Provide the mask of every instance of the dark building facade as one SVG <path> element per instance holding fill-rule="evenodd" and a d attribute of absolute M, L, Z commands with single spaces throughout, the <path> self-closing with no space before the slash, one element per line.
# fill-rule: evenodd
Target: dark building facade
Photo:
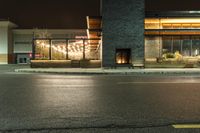
<path fill-rule="evenodd" d="M 144 4 L 144 0 L 122 0 L 118 1 L 114 0 L 102 0 L 102 31 L 103 35 L 102 40 L 102 67 L 109 67 L 124 66 L 132 64 L 139 65 L 143 65 L 144 61 L 144 23 L 145 13 Z"/>

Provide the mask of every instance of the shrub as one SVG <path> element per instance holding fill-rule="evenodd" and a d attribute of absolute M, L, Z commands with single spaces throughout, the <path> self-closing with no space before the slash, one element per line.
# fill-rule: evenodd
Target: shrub
<path fill-rule="evenodd" d="M 169 58 L 175 58 L 175 55 L 172 53 L 167 53 L 162 56 L 166 59 Z"/>

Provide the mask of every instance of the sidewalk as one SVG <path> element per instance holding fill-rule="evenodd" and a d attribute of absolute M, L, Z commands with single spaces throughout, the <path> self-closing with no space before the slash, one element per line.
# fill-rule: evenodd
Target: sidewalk
<path fill-rule="evenodd" d="M 100 74 L 104 75 L 111 74 L 121 74 L 126 75 L 137 74 L 163 74 L 161 75 L 170 74 L 191 74 L 200 75 L 200 69 L 198 68 L 189 68 L 185 69 L 181 68 L 182 69 L 178 68 L 170 69 L 166 68 L 158 69 L 132 69 L 124 68 L 112 69 L 108 69 L 98 68 L 94 69 L 88 68 L 90 69 L 80 68 L 25 68 L 23 69 L 15 69 L 15 72 L 20 72 L 37 73 L 46 73 L 63 74 L 98 74 L 96 75 Z"/>

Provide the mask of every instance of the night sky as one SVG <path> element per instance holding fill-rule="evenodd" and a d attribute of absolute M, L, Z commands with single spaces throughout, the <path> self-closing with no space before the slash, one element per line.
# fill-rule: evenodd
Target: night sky
<path fill-rule="evenodd" d="M 21 28 L 67 28 L 86 28 L 86 15 L 93 16 L 99 15 L 99 0 L 0 0 L 0 19 L 8 19 L 12 21 L 17 24 Z M 163 11 L 170 10 L 200 10 L 200 0 L 146 0 L 146 10 L 156 11 L 159 10 Z"/>
<path fill-rule="evenodd" d="M 174 11 L 180 10 L 178 11 L 185 10 L 200 10 L 200 0 L 145 0 L 146 4 L 146 10 L 158 11 L 161 10 L 159 11 L 163 11 L 176 10 Z"/>

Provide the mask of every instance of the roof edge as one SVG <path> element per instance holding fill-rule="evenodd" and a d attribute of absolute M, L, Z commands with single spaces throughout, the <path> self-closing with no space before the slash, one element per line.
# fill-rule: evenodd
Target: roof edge
<path fill-rule="evenodd" d="M 146 17 L 200 17 L 200 10 L 196 10 L 192 11 L 146 11 L 145 14 Z"/>

